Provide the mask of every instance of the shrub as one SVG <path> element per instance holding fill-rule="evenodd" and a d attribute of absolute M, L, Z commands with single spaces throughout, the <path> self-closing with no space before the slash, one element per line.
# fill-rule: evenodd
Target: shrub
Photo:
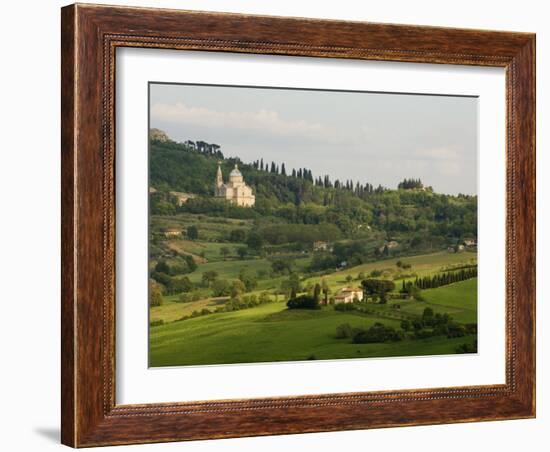
<path fill-rule="evenodd" d="M 194 240 L 198 239 L 199 234 L 197 226 L 193 225 L 192 225 L 187 228 L 187 236 L 190 240 Z"/>
<path fill-rule="evenodd" d="M 315 297 L 307 295 L 301 295 L 290 299 L 287 303 L 287 307 L 290 309 L 319 309 L 319 305 L 318 301 Z"/>
<path fill-rule="evenodd" d="M 394 290 L 396 285 L 392 281 L 380 279 L 366 279 L 361 282 L 364 292 L 368 295 L 379 295 L 382 303 L 386 301 L 386 294 Z"/>
<path fill-rule="evenodd" d="M 287 259 L 276 259 L 272 261 L 271 265 L 273 273 L 277 275 L 282 274 L 290 274 L 292 270 L 292 261 L 291 261 Z"/>
<path fill-rule="evenodd" d="M 150 294 L 150 306 L 153 307 L 161 306 L 163 302 L 163 299 L 162 294 L 160 288 L 156 285 L 151 285 Z"/>
<path fill-rule="evenodd" d="M 208 287 L 213 283 L 215 282 L 218 277 L 218 273 L 215 271 L 207 271 L 202 273 L 202 282 L 203 286 Z"/>
<path fill-rule="evenodd" d="M 244 242 L 246 239 L 246 233 L 244 229 L 236 229 L 231 231 L 229 237 L 231 242 Z"/>
<path fill-rule="evenodd" d="M 455 349 L 455 353 L 459 354 L 470 353 L 477 353 L 477 340 L 473 340 L 475 341 L 472 343 L 464 343 L 460 345 Z"/>
<path fill-rule="evenodd" d="M 249 248 L 257 252 L 260 251 L 263 246 L 263 239 L 261 235 L 254 231 L 253 231 L 248 234 L 248 235 L 246 242 Z"/>
<path fill-rule="evenodd" d="M 271 299 L 268 293 L 266 292 L 262 292 L 259 297 L 259 303 L 262 304 L 267 303 L 271 301 Z"/>
<path fill-rule="evenodd" d="M 215 297 L 218 297 L 230 295 L 231 291 L 231 287 L 228 281 L 224 280 L 217 280 L 213 282 L 212 287 L 212 292 Z"/>
<path fill-rule="evenodd" d="M 174 294 L 182 292 L 187 292 L 193 289 L 193 285 L 187 276 L 180 278 L 171 278 L 170 285 L 166 288 L 170 294 Z"/>
<path fill-rule="evenodd" d="M 163 260 L 159 260 L 161 261 L 158 261 L 155 267 L 155 272 L 158 272 L 168 274 L 170 273 L 170 268 L 168 264 Z"/>
<path fill-rule="evenodd" d="M 233 298 L 237 297 L 246 291 L 246 287 L 244 283 L 240 280 L 234 280 L 231 286 L 230 293 Z"/>
<path fill-rule="evenodd" d="M 435 335 L 433 331 L 427 330 L 416 330 L 414 333 L 415 340 L 416 339 L 424 339 L 433 337 Z"/>
<path fill-rule="evenodd" d="M 340 339 L 347 338 L 351 338 L 353 331 L 351 326 L 347 323 L 339 325 L 336 329 L 336 338 Z"/>
<path fill-rule="evenodd" d="M 151 278 L 155 280 L 157 283 L 161 284 L 166 287 L 168 287 L 169 286 L 171 282 L 171 278 L 167 273 L 159 272 L 154 271 L 151 275 Z"/>
<path fill-rule="evenodd" d="M 165 288 L 165 294 L 174 294 L 182 292 L 186 292 L 190 291 L 194 287 L 190 280 L 186 277 L 179 278 L 171 277 L 170 275 L 160 272 L 153 272 L 151 276 L 157 283 L 162 284 Z"/>
<path fill-rule="evenodd" d="M 466 330 L 464 326 L 453 322 L 452 322 L 448 324 L 448 332 L 447 337 L 451 338 L 456 337 L 462 337 L 466 335 Z"/>
<path fill-rule="evenodd" d="M 154 327 L 164 325 L 164 320 L 160 319 L 152 321 L 149 323 L 150 327 Z"/>
<path fill-rule="evenodd" d="M 422 316 L 422 320 L 425 322 L 430 322 L 434 317 L 434 312 L 432 308 L 428 307 L 426 307 L 423 312 Z"/>
<path fill-rule="evenodd" d="M 185 303 L 192 302 L 193 300 L 193 295 L 190 293 L 182 293 L 179 297 L 177 301 L 177 302 L 181 303 Z"/>
<path fill-rule="evenodd" d="M 393 328 L 380 323 L 376 323 L 368 329 L 357 329 L 353 335 L 353 343 L 376 343 L 402 340 L 404 336 L 402 331 L 397 331 Z"/>
<path fill-rule="evenodd" d="M 257 278 L 252 272 L 248 271 L 244 268 L 240 270 L 239 276 L 239 280 L 244 284 L 245 288 L 246 291 L 249 292 L 256 288 L 257 284 Z"/>

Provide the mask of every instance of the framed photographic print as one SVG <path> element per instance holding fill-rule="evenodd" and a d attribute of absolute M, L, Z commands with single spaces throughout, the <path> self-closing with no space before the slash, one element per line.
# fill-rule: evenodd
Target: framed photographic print
<path fill-rule="evenodd" d="M 87 5 L 62 8 L 62 443 L 77 447 L 522 418 L 535 416 L 535 38 L 533 34 Z"/>

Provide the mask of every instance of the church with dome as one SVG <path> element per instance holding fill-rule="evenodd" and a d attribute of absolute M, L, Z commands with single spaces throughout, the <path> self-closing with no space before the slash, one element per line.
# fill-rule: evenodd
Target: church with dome
<path fill-rule="evenodd" d="M 237 164 L 235 167 L 229 174 L 229 181 L 226 183 L 223 182 L 223 177 L 220 162 L 218 162 L 218 166 L 215 184 L 215 196 L 218 198 L 222 198 L 236 205 L 244 207 L 252 207 L 255 203 L 255 197 L 252 193 L 252 189 L 244 181 L 242 174 L 239 170 Z"/>

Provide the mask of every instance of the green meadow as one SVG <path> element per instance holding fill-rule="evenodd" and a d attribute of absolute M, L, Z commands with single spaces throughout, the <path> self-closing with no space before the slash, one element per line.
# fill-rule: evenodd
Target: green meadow
<path fill-rule="evenodd" d="M 379 322 L 398 328 L 401 319 L 375 315 L 368 315 L 352 312 L 337 312 L 330 306 L 315 311 L 297 310 L 287 310 L 285 302 L 275 302 L 261 306 L 234 312 L 213 314 L 150 328 L 150 366 L 194 365 L 306 360 L 317 359 L 362 358 L 425 355 L 453 354 L 458 345 L 473 341 L 473 336 L 455 338 L 437 337 L 418 340 L 408 340 L 392 343 L 356 344 L 335 337 L 336 328 L 343 323 L 348 323 L 353 327 L 367 327 Z M 430 305 L 440 312 L 449 311 L 437 303 L 445 299 L 446 288 L 432 289 Z M 414 312 L 425 307 L 426 303 L 410 302 L 407 312 Z M 475 284 L 469 284 L 467 288 L 460 288 L 465 295 L 475 298 Z M 468 309 L 461 310 L 455 307 L 454 315 L 458 314 L 470 319 L 473 313 Z M 164 309 L 169 310 L 169 305 Z"/>
<path fill-rule="evenodd" d="M 399 330 L 402 320 L 420 318 L 427 307 L 435 313 L 448 314 L 459 323 L 477 323 L 477 277 L 436 288 L 422 290 L 423 301 L 411 299 L 391 299 L 386 303 L 363 303 L 370 312 L 338 311 L 332 304 L 316 310 L 289 310 L 286 304 L 287 298 L 277 290 L 287 276 L 272 274 L 271 267 L 273 257 L 257 257 L 241 259 L 231 254 L 222 257 L 219 252 L 222 244 L 198 240 L 194 242 L 182 239 L 174 239 L 167 248 L 198 255 L 203 250 L 204 261 L 187 276 L 193 284 L 200 285 L 203 272 L 214 271 L 221 279 L 236 280 L 242 271 L 263 275 L 258 278 L 256 287 L 245 295 L 268 294 L 269 303 L 230 312 L 215 312 L 229 302 L 230 296 L 205 296 L 191 302 L 180 302 L 180 294 L 164 295 L 162 306 L 150 307 L 150 366 L 198 365 L 328 359 L 370 358 L 378 357 L 453 354 L 460 345 L 474 342 L 475 334 L 452 338 L 441 336 L 415 339 L 407 335 L 402 341 L 359 344 L 337 337 L 336 332 L 339 325 L 348 324 L 353 328 L 368 328 L 378 322 Z M 440 252 L 384 259 L 321 275 L 308 275 L 307 267 L 312 258 L 310 254 L 292 256 L 294 268 L 302 274 L 302 285 L 304 289 L 322 281 L 329 286 L 332 295 L 348 285 L 360 286 L 360 277 L 375 271 L 394 281 L 396 287 L 417 277 L 432 275 L 476 262 L 475 254 Z M 401 261 L 406 262 L 411 268 L 403 271 L 396 264 Z M 226 247 L 237 246 L 225 242 Z M 203 289 L 201 293 L 208 295 L 208 291 Z M 201 312 L 205 315 L 192 316 Z"/>

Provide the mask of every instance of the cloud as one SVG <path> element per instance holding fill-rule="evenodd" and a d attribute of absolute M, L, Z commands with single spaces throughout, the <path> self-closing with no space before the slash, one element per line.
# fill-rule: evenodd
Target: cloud
<path fill-rule="evenodd" d="M 443 160 L 453 160 L 455 161 L 460 159 L 460 155 L 454 148 L 450 147 L 439 147 L 437 148 L 422 148 L 415 151 L 414 154 L 417 158 L 422 159 L 426 159 L 438 161 Z"/>
<path fill-rule="evenodd" d="M 276 112 L 263 109 L 253 112 L 219 111 L 201 107 L 192 107 L 179 102 L 174 104 L 156 103 L 151 107 L 151 115 L 154 120 L 172 123 L 220 129 L 229 129 L 241 131 L 268 134 L 281 137 L 304 138 L 315 141 L 328 141 L 332 142 L 341 140 L 336 130 L 332 130 L 318 123 L 311 123 L 304 120 L 287 120 L 283 118 Z"/>
<path fill-rule="evenodd" d="M 413 154 L 415 158 L 422 162 L 424 162 L 431 171 L 435 171 L 442 176 L 452 176 L 462 174 L 464 161 L 460 154 L 454 147 L 438 147 L 436 148 L 424 148 L 416 150 Z"/>

